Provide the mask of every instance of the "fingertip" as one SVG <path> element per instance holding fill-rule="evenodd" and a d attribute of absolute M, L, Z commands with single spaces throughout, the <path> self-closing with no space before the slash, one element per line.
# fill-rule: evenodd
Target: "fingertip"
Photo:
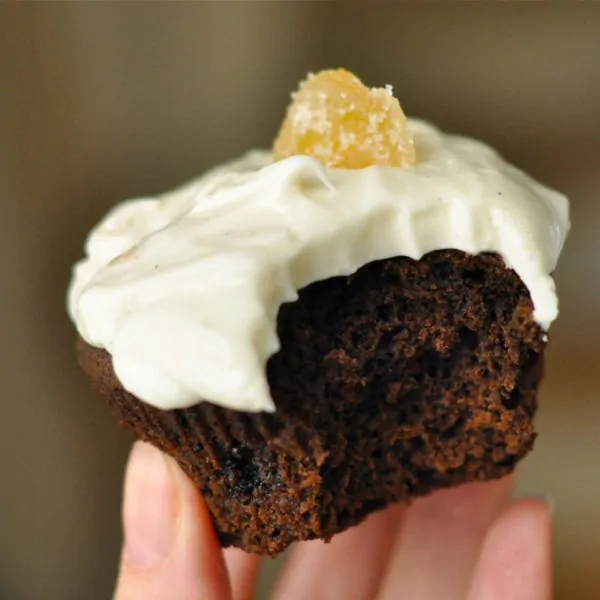
<path fill-rule="evenodd" d="M 183 471 L 173 459 L 169 459 L 170 465 L 181 491 L 184 505 L 186 510 L 182 512 L 182 548 L 186 546 L 188 555 L 192 551 L 205 574 L 209 573 L 212 580 L 225 582 L 227 586 L 221 586 L 223 590 L 227 587 L 227 596 L 219 596 L 219 600 L 223 597 L 229 597 L 229 582 L 222 548 L 208 507 L 199 489 Z"/>
<path fill-rule="evenodd" d="M 183 579 L 190 582 L 195 581 L 196 588 L 203 587 L 206 591 L 199 598 L 214 598 L 220 600 L 231 598 L 231 588 L 222 548 L 208 507 L 199 489 L 173 458 L 166 455 L 165 459 L 181 500 L 181 505 L 178 542 L 173 558 L 182 572 Z"/>
<path fill-rule="evenodd" d="M 503 513 L 492 527 L 485 541 L 472 583 L 469 599 L 476 600 L 500 600 L 506 598 L 517 600 L 549 600 L 552 595 L 552 528 L 554 505 L 548 497 L 529 497 L 513 502 Z"/>
<path fill-rule="evenodd" d="M 166 559 L 171 551 L 175 536 L 176 514 L 178 507 L 176 496 L 177 489 L 164 455 L 150 444 L 136 441 L 132 449 L 126 469 L 123 508 L 124 542 L 123 561 L 130 565 L 142 567 L 157 564 Z"/>
<path fill-rule="evenodd" d="M 138 442 L 133 447 L 126 473 L 123 512 L 125 536 L 116 600 L 146 600 L 154 598 L 168 598 L 172 600 L 191 600 L 197 598 L 223 600 L 230 598 L 229 583 L 220 544 L 214 529 L 209 511 L 198 488 L 183 472 L 176 462 L 149 444 Z"/>

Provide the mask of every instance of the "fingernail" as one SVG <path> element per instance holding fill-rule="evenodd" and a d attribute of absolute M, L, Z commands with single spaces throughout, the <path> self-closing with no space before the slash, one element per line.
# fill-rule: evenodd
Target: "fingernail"
<path fill-rule="evenodd" d="M 150 444 L 138 442 L 133 447 L 126 473 L 123 514 L 125 539 L 124 558 L 129 564 L 144 566 L 156 564 L 164 560 L 171 550 L 175 536 L 176 506 L 176 493 L 170 469 L 164 455 Z"/>

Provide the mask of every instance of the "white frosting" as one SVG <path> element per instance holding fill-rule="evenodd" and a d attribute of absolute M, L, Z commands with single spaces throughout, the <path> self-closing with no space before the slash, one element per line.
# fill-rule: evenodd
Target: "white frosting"
<path fill-rule="evenodd" d="M 119 205 L 89 234 L 86 258 L 76 265 L 69 295 L 69 312 L 83 338 L 92 345 L 104 348 L 112 355 L 116 374 L 126 389 L 144 401 L 164 409 L 188 406 L 203 400 L 248 412 L 274 410 L 265 373 L 266 360 L 280 348 L 276 332 L 276 317 L 281 303 L 295 301 L 299 289 L 318 280 L 352 273 L 371 261 L 402 255 L 418 259 L 430 251 L 451 248 L 471 253 L 498 252 L 528 287 L 535 307 L 534 318 L 546 329 L 559 313 L 552 273 L 569 227 L 567 198 L 543 186 L 501 159 L 492 149 L 474 140 L 445 135 L 422 121 L 410 120 L 419 162 L 415 168 L 371 167 L 359 170 L 329 169 L 310 157 L 296 156 L 273 164 L 268 152 L 255 152 L 211 172 L 180 189 L 158 197 L 130 200 Z"/>

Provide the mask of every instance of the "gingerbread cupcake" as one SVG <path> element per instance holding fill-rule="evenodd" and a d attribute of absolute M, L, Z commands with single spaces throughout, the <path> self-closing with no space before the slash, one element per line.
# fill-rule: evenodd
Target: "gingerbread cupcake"
<path fill-rule="evenodd" d="M 535 436 L 533 424 L 548 328 L 559 312 L 552 274 L 569 227 L 567 200 L 513 167 L 480 141 L 444 134 L 426 122 L 406 118 L 390 88 L 369 89 L 344 69 L 310 75 L 294 96 L 272 151 L 256 151 L 214 170 L 172 193 L 120 203 L 89 235 L 84 259 L 76 265 L 69 294 L 69 311 L 78 331 L 77 353 L 80 364 L 125 427 L 175 458 L 202 491 L 222 544 L 273 556 L 296 540 L 330 537 L 358 523 L 373 511 L 447 487 L 506 475 L 532 447 Z"/>

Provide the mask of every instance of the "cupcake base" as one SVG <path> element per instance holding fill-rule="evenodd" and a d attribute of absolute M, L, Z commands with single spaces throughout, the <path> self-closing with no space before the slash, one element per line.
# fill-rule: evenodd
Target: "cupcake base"
<path fill-rule="evenodd" d="M 205 402 L 184 410 L 162 411 L 143 403 L 124 390 L 114 373 L 110 354 L 78 341 L 78 361 L 121 421 L 137 438 L 146 440 L 174 457 L 202 492 L 223 546 L 235 546 L 250 552 L 275 555 L 295 541 L 318 538 L 326 540 L 363 520 L 368 514 L 385 506 L 466 482 L 492 479 L 508 474 L 533 445 L 537 387 L 543 373 L 544 334 L 533 319 L 530 295 L 516 274 L 497 255 L 483 254 L 473 256 L 454 250 L 432 252 L 418 262 L 404 257 L 371 263 L 349 277 L 332 278 L 301 289 L 297 302 L 282 306 L 277 320 L 282 349 L 267 364 L 268 379 L 277 410 L 274 414 L 250 414 L 224 409 Z"/>

